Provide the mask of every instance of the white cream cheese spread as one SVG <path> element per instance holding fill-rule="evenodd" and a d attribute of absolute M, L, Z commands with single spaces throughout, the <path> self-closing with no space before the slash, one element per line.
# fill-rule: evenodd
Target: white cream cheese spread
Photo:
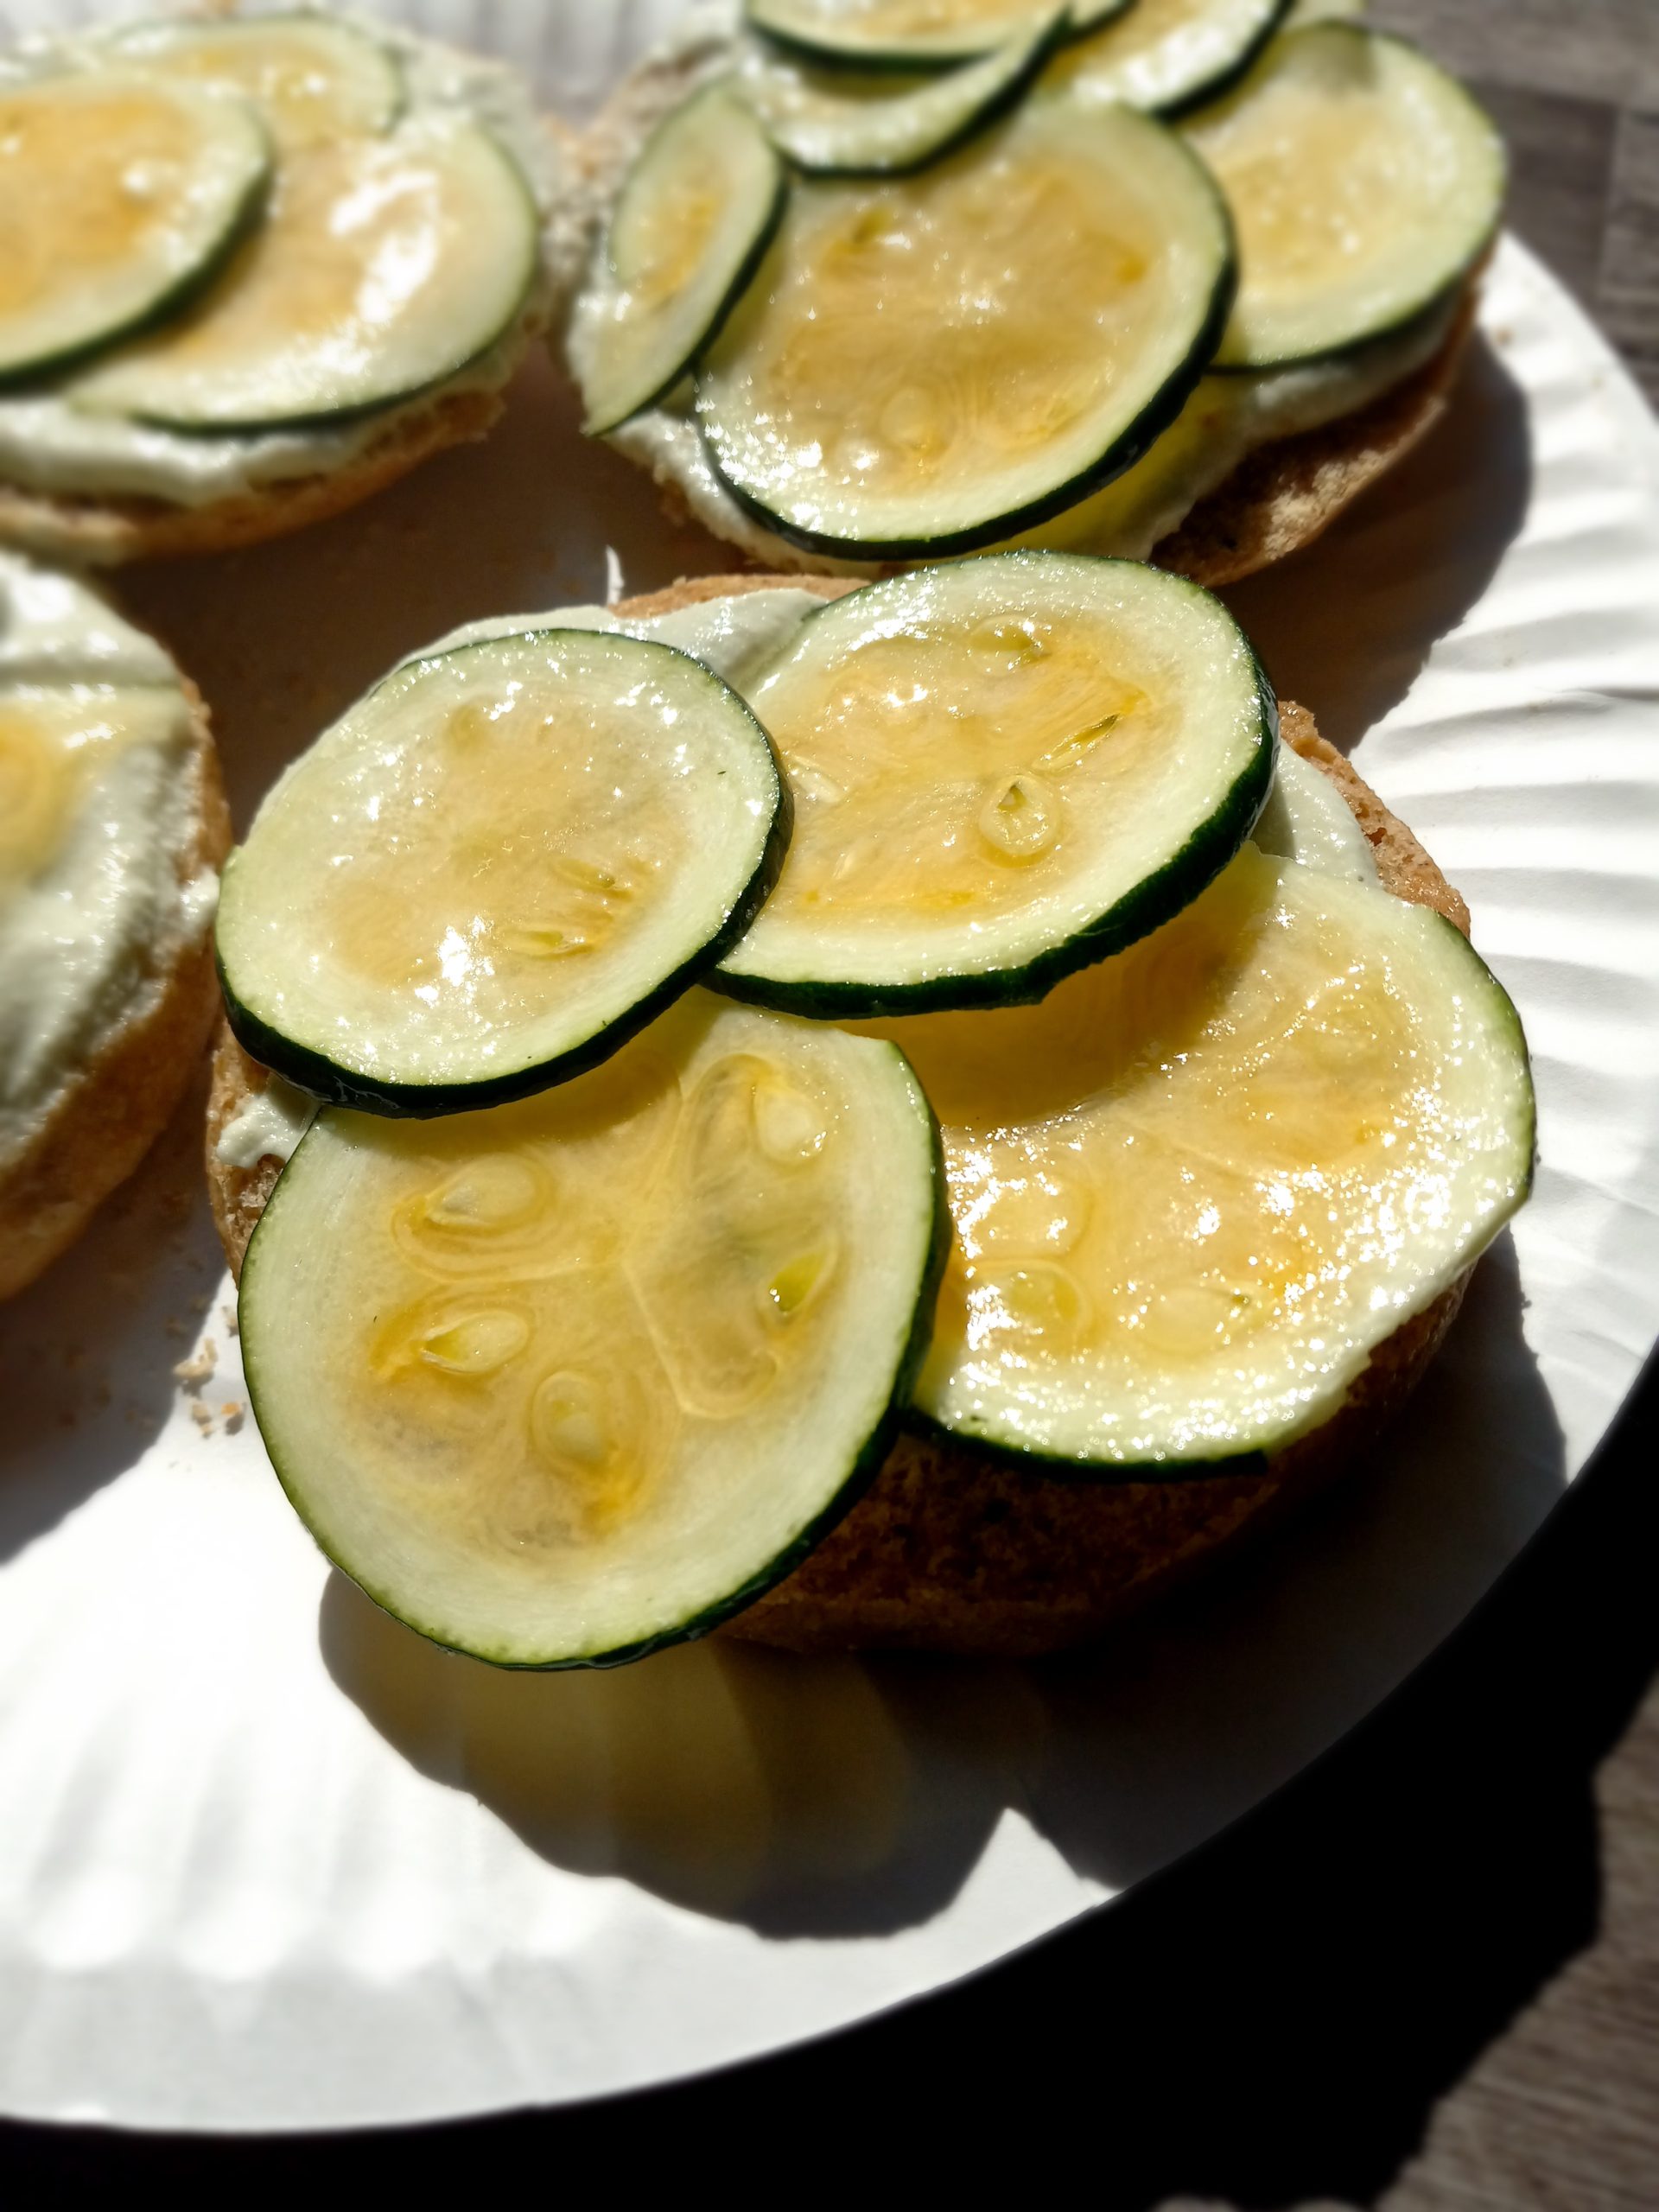
<path fill-rule="evenodd" d="M 548 308 L 542 286 L 504 337 L 436 388 L 335 424 L 246 433 L 187 434 L 75 406 L 68 387 L 0 393 L 0 480 L 29 491 L 67 496 L 149 497 L 186 506 L 200 506 L 280 482 L 345 468 L 404 420 L 427 411 L 437 399 L 503 387 L 514 370 L 524 331 L 541 326 Z M 461 117 L 483 126 L 512 156 L 528 182 L 544 222 L 561 196 L 562 168 L 554 138 L 539 120 L 520 81 L 505 67 L 423 40 L 378 20 L 340 15 L 395 55 L 405 84 L 405 116 Z M 97 66 L 108 56 L 111 32 L 93 30 L 71 39 L 28 41 L 0 60 L 0 86 L 59 71 Z"/>
<path fill-rule="evenodd" d="M 319 1109 L 319 1101 L 272 1073 L 264 1088 L 252 1093 L 224 1127 L 214 1146 L 215 1157 L 221 1162 L 236 1169 L 251 1169 L 263 1158 L 289 1160 Z"/>
<path fill-rule="evenodd" d="M 1346 356 L 1275 372 L 1213 375 L 1202 379 L 1180 416 L 1140 462 L 1099 492 L 1007 543 L 1142 559 L 1254 451 L 1270 442 L 1323 427 L 1369 405 L 1427 363 L 1445 344 L 1461 307 L 1455 298 L 1404 329 Z M 551 232 L 556 275 L 567 295 L 579 291 L 624 175 L 653 125 L 692 87 L 730 68 L 736 48 L 737 14 L 726 0 L 692 8 L 680 29 L 652 55 L 603 119 L 599 156 L 586 187 L 569 196 Z M 609 433 L 609 442 L 680 495 L 697 521 L 772 568 L 856 575 L 880 573 L 871 564 L 803 552 L 760 523 L 730 495 L 712 466 L 693 412 L 690 386 Z"/>
<path fill-rule="evenodd" d="M 200 944 L 212 921 L 218 879 L 188 868 L 200 822 L 191 715 L 176 669 L 160 647 L 118 619 L 85 586 L 0 554 L 0 1166 L 25 1150 L 75 1072 L 129 1020 L 148 1009 L 185 945 Z"/>

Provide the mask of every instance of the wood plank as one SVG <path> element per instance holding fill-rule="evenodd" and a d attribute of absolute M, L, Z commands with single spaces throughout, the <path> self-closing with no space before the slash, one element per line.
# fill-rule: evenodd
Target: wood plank
<path fill-rule="evenodd" d="M 1592 314 L 1598 308 L 1597 289 L 1618 123 L 1618 111 L 1606 105 L 1477 78 L 1469 84 L 1503 135 L 1511 161 L 1508 220 Z"/>
<path fill-rule="evenodd" d="M 1465 76 L 1620 106 L 1659 110 L 1659 8 L 1655 0 L 1371 0 L 1370 19 L 1414 38 Z"/>
<path fill-rule="evenodd" d="M 1659 404 L 1659 117 L 1627 111 L 1619 118 L 1613 150 L 1608 206 L 1594 302 L 1599 320 L 1631 363 L 1651 399 Z"/>

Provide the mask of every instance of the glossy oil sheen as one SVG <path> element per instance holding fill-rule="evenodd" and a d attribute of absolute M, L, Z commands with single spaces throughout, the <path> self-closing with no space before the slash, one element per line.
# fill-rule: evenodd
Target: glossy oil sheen
<path fill-rule="evenodd" d="M 1250 847 L 1180 918 L 1129 951 L 1068 980 L 1038 1007 L 928 1017 L 880 1027 L 911 1058 L 944 1127 L 956 1239 L 918 1405 L 959 1432 L 1065 1458 L 1121 1464 L 1214 1458 L 1273 1446 L 1329 1413 L 1372 1348 L 1432 1299 L 1484 1246 L 1524 1195 L 1530 1173 L 1532 1102 L 1524 1052 L 1510 1005 L 1446 923 L 1377 892 L 1267 858 Z"/>

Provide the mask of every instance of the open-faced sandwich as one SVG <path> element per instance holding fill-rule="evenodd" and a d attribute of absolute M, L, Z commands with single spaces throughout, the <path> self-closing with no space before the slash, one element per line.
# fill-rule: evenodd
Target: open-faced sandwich
<path fill-rule="evenodd" d="M 505 385 L 548 312 L 542 218 L 558 196 L 559 155 L 511 73 L 381 24 L 299 10 L 246 18 L 176 15 L 26 43 L 0 59 L 0 539 L 86 562 L 214 550 L 277 535 L 349 506 L 445 446 L 483 434 L 501 410 Z"/>
<path fill-rule="evenodd" d="M 217 1007 L 210 924 L 230 828 L 202 702 L 158 645 L 120 620 L 84 585 L 0 554 L 0 1298 L 21 1290 L 76 1237 L 102 1199 L 133 1170 L 197 1071 Z"/>
<path fill-rule="evenodd" d="M 715 1627 L 785 1645 L 1035 1652 L 1076 1642 L 1360 1451 L 1433 1354 L 1476 1259 L 1527 1193 L 1535 1121 L 1526 1052 L 1512 1005 L 1466 942 L 1467 914 L 1429 857 L 1295 709 L 1279 709 L 1237 623 L 1205 590 L 1152 566 L 1021 551 L 921 569 L 870 585 L 718 578 L 619 606 L 476 624 L 403 663 L 285 772 L 226 870 L 216 937 L 229 1020 L 217 1057 L 207 1156 L 217 1220 L 240 1282 L 242 1346 L 257 1423 L 286 1491 L 329 1556 L 389 1611 L 440 1643 L 512 1666 L 611 1664 Z"/>
<path fill-rule="evenodd" d="M 1014 543 L 1147 558 L 1211 584 L 1242 575 L 1303 545 L 1438 420 L 1472 321 L 1476 279 L 1500 220 L 1504 161 L 1493 128 L 1457 83 L 1415 48 L 1344 20 L 1313 20 L 1277 0 L 781 0 L 695 10 L 680 35 L 628 78 L 585 137 L 560 225 L 564 355 L 583 399 L 586 427 L 652 470 L 671 499 L 767 567 L 859 572 Z"/>

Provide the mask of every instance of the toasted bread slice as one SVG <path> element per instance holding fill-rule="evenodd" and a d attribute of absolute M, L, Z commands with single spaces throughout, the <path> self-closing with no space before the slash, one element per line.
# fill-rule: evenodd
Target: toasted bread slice
<path fill-rule="evenodd" d="M 871 1490 L 797 1571 L 720 1632 L 799 1650 L 901 1648 L 1001 1656 L 1033 1655 L 1084 1642 L 1347 1465 L 1416 1384 L 1458 1311 L 1468 1276 L 1384 1342 L 1338 1414 L 1274 1458 L 1265 1473 L 1152 1483 L 1078 1483 L 1028 1472 L 969 1446 L 931 1436 L 901 1437 Z M 1294 704 L 1280 709 L 1286 741 L 1332 779 L 1369 839 L 1383 887 L 1397 897 L 1433 907 L 1467 935 L 1468 911 L 1423 848 Z M 268 1077 L 220 1023 L 207 1121 L 207 1168 L 215 1219 L 234 1274 L 281 1169 L 275 1158 L 236 1169 L 216 1157 L 219 1135 Z M 643 620 L 702 601 L 789 583 L 832 599 L 857 586 L 830 577 L 722 575 L 690 580 L 621 603 L 618 612 Z"/>
<path fill-rule="evenodd" d="M 0 1299 L 22 1289 L 77 1238 L 102 1200 L 132 1172 L 167 1122 L 197 1071 L 219 1001 L 210 931 L 204 930 L 194 940 L 183 941 L 136 993 L 125 1014 L 62 1086 L 48 1116 L 26 1149 L 0 1168 Z M 190 833 L 175 858 L 180 884 L 220 868 L 230 847 L 230 820 L 207 710 L 193 684 L 183 684 L 190 716 L 190 743 L 182 772 Z"/>
<path fill-rule="evenodd" d="M 1159 541 L 1148 555 L 1153 563 L 1213 588 L 1239 580 L 1312 543 L 1364 492 L 1430 433 L 1445 415 L 1475 323 L 1480 267 L 1465 283 L 1460 306 L 1439 350 L 1398 384 L 1351 413 L 1320 427 L 1268 442 L 1248 455 L 1222 485 L 1197 501 L 1180 525 Z M 696 83 L 728 63 L 728 42 L 717 33 L 686 33 L 678 42 L 639 64 L 619 86 L 572 150 L 569 194 L 562 220 L 562 282 L 568 291 L 580 280 L 579 240 L 597 232 L 642 139 Z M 664 511 L 679 525 L 692 518 L 690 502 L 671 474 L 658 479 Z M 849 564 L 788 548 L 774 556 L 808 570 L 844 571 Z"/>

